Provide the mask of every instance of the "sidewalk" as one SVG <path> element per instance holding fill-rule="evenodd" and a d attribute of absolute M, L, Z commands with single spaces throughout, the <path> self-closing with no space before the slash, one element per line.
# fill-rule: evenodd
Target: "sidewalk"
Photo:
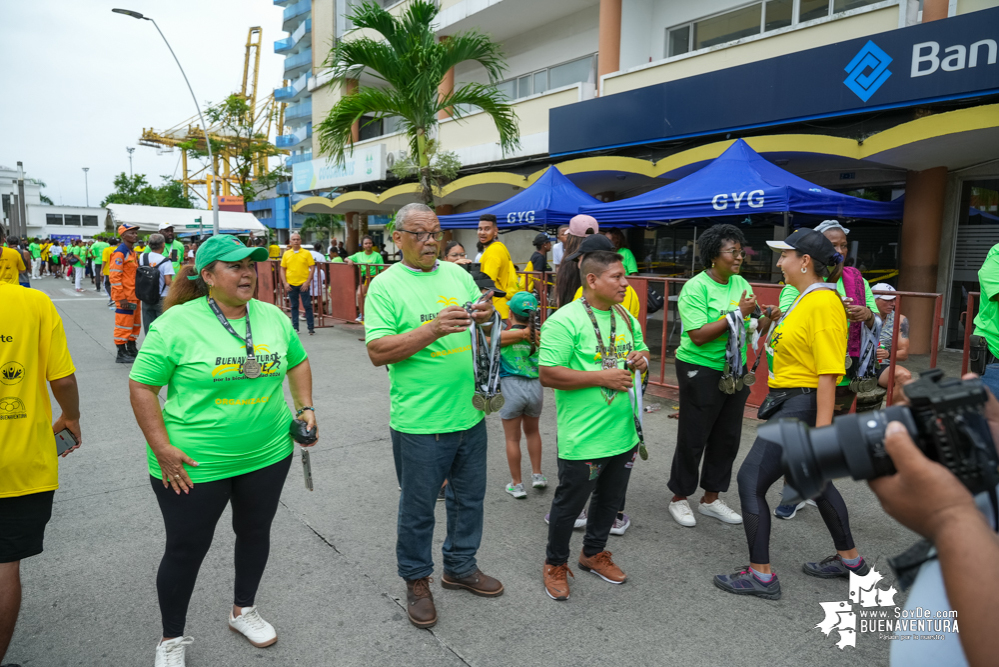
<path fill-rule="evenodd" d="M 886 665 L 890 645 L 870 635 L 858 637 L 857 648 L 837 649 L 835 632 L 828 638 L 814 627 L 824 618 L 819 602 L 849 599 L 846 580 L 817 580 L 801 573 L 801 562 L 820 559 L 835 552 L 818 512 L 808 507 L 792 521 L 775 520 L 770 550 L 785 593 L 777 603 L 731 596 L 712 586 L 711 575 L 732 572 L 749 562 L 743 530 L 700 515 L 697 528 L 681 528 L 669 517 L 667 481 L 677 429 L 668 407 L 644 418 L 650 459 L 636 462 L 626 509 L 634 524 L 623 537 L 612 537 L 608 547 L 630 578 L 626 584 L 614 587 L 574 567 L 571 600 L 559 604 L 546 597 L 540 580 L 547 530 L 544 521 L 556 482 L 554 399 L 548 390 L 542 425 L 545 472 L 552 486 L 519 502 L 503 492 L 509 476 L 499 415 L 488 416 L 490 447 L 485 532 L 478 560 L 483 570 L 503 581 L 507 593 L 494 601 L 440 588 L 438 571 L 433 585 L 440 621 L 431 631 L 416 630 L 406 619 L 404 583 L 396 575 L 394 546 L 398 491 L 388 438 L 388 373 L 369 364 L 356 326 L 340 325 L 302 338 L 311 360 L 320 439 L 312 454 L 315 492 L 305 491 L 296 455 L 273 529 L 271 558 L 257 600 L 261 613 L 277 627 L 280 640 L 268 649 L 256 649 L 225 626 L 231 598 L 233 537 L 228 517 L 222 517 L 192 600 L 186 633 L 197 639 L 188 654 L 189 667 L 233 665 L 641 665 Z M 61 480 L 43 554 L 22 563 L 25 602 L 7 660 L 25 667 L 151 665 L 160 627 L 154 580 L 165 537 L 147 472 L 144 444 L 128 403 L 127 366 L 114 364 L 113 315 L 94 288 L 78 297 L 68 282 L 45 278 L 32 284 L 51 296 L 63 318 L 81 389 L 84 446 L 61 462 Z M 850 510 L 853 533 L 861 553 L 891 581 L 885 559 L 908 548 L 917 537 L 884 515 L 865 483 L 838 482 Z M 755 422 L 746 420 L 737 469 L 755 437 Z M 445 507 L 439 502 L 435 559 L 439 569 Z M 735 475 L 725 501 L 739 510 Z M 772 509 L 779 502 L 779 483 L 767 497 Z M 581 549 L 582 531 L 577 531 L 571 548 Z"/>

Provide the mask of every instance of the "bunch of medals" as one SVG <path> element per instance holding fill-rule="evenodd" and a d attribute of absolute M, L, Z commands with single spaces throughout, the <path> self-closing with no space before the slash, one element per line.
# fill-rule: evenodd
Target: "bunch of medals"
<path fill-rule="evenodd" d="M 475 379 L 475 393 L 472 398 L 473 406 L 487 415 L 500 410 L 506 402 L 499 387 L 501 334 L 503 329 L 503 321 L 501 315 L 494 309 L 491 324 L 492 340 L 485 334 L 485 326 L 474 321 L 473 302 L 468 302 L 463 306 L 473 322 L 471 332 L 471 344 L 473 356 L 473 371 Z M 492 297 L 492 292 L 488 292 L 475 303 L 482 303 Z"/>
<path fill-rule="evenodd" d="M 882 322 L 879 316 L 874 315 L 874 325 L 869 330 L 865 325 L 861 325 L 862 338 L 861 347 L 861 354 L 859 358 L 857 373 L 850 381 L 849 386 L 850 391 L 854 393 L 866 393 L 874 390 L 877 386 L 876 363 L 876 353 L 879 343 L 882 326 Z M 852 367 L 853 359 L 848 355 L 845 360 L 845 366 L 848 371 Z"/>
<path fill-rule="evenodd" d="M 723 374 L 719 380 L 718 385 L 719 390 L 726 394 L 732 394 L 755 383 L 755 364 L 752 372 L 747 375 L 743 375 L 742 351 L 746 343 L 746 337 L 745 324 L 741 310 L 734 310 L 725 316 L 729 331 L 728 341 L 726 346 L 725 359 Z"/>
<path fill-rule="evenodd" d="M 243 364 L 243 375 L 249 379 L 254 379 L 260 377 L 262 373 L 262 369 L 260 364 L 255 358 L 249 314 L 249 309 L 247 306 L 246 323 L 246 333 L 245 340 L 237 334 L 225 316 L 221 311 L 213 298 L 210 295 L 207 300 L 210 308 L 222 325 L 228 332 L 242 343 L 244 343 L 246 348 L 246 358 Z"/>

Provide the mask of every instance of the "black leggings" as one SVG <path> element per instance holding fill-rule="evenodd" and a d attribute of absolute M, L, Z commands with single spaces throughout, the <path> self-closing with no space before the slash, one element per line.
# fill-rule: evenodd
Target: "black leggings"
<path fill-rule="evenodd" d="M 771 526 L 771 513 L 764 495 L 783 474 L 781 460 L 782 450 L 781 445 L 757 438 L 738 472 L 737 479 L 745 530 L 750 552 L 750 562 L 758 564 L 770 564 L 769 541 Z M 815 499 L 822 517 L 832 537 L 836 550 L 845 551 L 854 548 L 845 502 L 832 483 L 828 483 L 822 494 Z M 814 427 L 816 415 L 816 394 L 814 390 L 810 394 L 797 395 L 787 400 L 770 419 L 795 417 Z"/>
<path fill-rule="evenodd" d="M 232 523 L 236 536 L 235 551 L 235 591 L 233 604 L 244 607 L 252 605 L 269 556 L 270 529 L 292 459 L 291 455 L 279 462 L 252 472 L 216 481 L 196 483 L 189 494 L 176 494 L 172 488 L 164 488 L 162 480 L 150 477 L 163 516 L 166 532 L 166 549 L 157 574 L 157 589 L 163 627 L 163 637 L 178 637 L 184 634 L 186 615 L 201 564 L 211 545 L 216 525 L 226 507 L 231 501 L 233 510 Z"/>

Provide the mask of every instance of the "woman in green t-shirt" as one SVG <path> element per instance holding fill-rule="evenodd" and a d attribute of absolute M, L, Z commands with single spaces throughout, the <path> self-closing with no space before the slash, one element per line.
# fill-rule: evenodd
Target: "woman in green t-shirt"
<path fill-rule="evenodd" d="M 624 233 L 619 229 L 608 229 L 603 234 L 612 241 L 615 247 L 615 251 L 622 256 L 622 262 L 625 269 L 626 275 L 633 275 L 638 273 L 637 261 L 633 253 L 626 245 L 626 239 Z"/>
<path fill-rule="evenodd" d="M 726 355 L 731 335 L 727 315 L 737 310 L 750 335 L 749 317 L 756 307 L 756 298 L 749 283 L 739 274 L 744 260 L 746 239 L 737 227 L 725 223 L 708 227 L 699 240 L 701 258 L 707 269 L 685 283 L 678 297 L 678 309 L 683 328 L 675 363 L 679 389 L 680 410 L 677 439 L 668 487 L 674 494 L 669 505 L 669 513 L 681 526 L 693 526 L 697 523 L 687 499 L 700 485 L 705 491 L 698 505 L 698 512 L 730 524 L 742 524 L 742 517 L 719 498 L 719 493 L 728 491 L 734 461 L 740 444 L 744 409 L 750 390 L 749 386 L 744 386 L 730 394 L 722 391 L 718 385 L 728 366 Z M 744 342 L 739 352 L 739 364 L 745 372 L 746 346 Z"/>
<path fill-rule="evenodd" d="M 375 252 L 373 238 L 367 235 L 362 238 L 362 250 L 346 258 L 346 263 L 353 265 L 357 264 L 366 265 L 383 264 L 384 260 L 380 253 Z M 363 322 L 364 300 L 371 279 L 380 272 L 380 268 L 375 266 L 360 266 L 359 271 L 360 280 L 357 291 L 357 303 L 359 315 L 356 321 Z"/>
<path fill-rule="evenodd" d="M 267 248 L 247 248 L 235 236 L 221 235 L 208 238 L 197 251 L 195 266 L 184 266 L 172 284 L 162 315 L 152 324 L 130 374 L 130 396 L 136 419 L 146 438 L 150 479 L 166 525 L 166 548 L 156 579 L 163 625 L 162 641 L 157 647 L 157 663 L 183 664 L 183 653 L 192 640 L 184 635 L 185 617 L 201 563 L 210 546 L 218 520 L 230 502 L 237 547 L 235 553 L 235 592 L 228 624 L 258 648 L 277 641 L 275 628 L 261 618 L 253 602 L 268 558 L 271 525 L 292 459 L 293 441 L 289 431 L 293 420 L 282 391 L 286 375 L 299 418 L 315 429 L 310 366 L 301 343 L 281 309 L 253 299 L 257 277 L 254 263 L 268 259 Z M 163 386 L 167 387 L 166 403 L 161 410 L 157 395 Z"/>

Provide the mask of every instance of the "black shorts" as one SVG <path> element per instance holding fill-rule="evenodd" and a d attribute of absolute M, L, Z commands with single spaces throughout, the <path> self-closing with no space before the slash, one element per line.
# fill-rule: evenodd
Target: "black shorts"
<path fill-rule="evenodd" d="M 55 490 L 21 496 L 0 498 L 0 563 L 14 562 L 40 554 L 43 550 L 44 530 L 51 516 Z"/>
<path fill-rule="evenodd" d="M 889 370 L 890 366 L 888 365 L 879 366 L 879 367 L 877 371 L 877 377 L 880 381 L 881 376 Z"/>

